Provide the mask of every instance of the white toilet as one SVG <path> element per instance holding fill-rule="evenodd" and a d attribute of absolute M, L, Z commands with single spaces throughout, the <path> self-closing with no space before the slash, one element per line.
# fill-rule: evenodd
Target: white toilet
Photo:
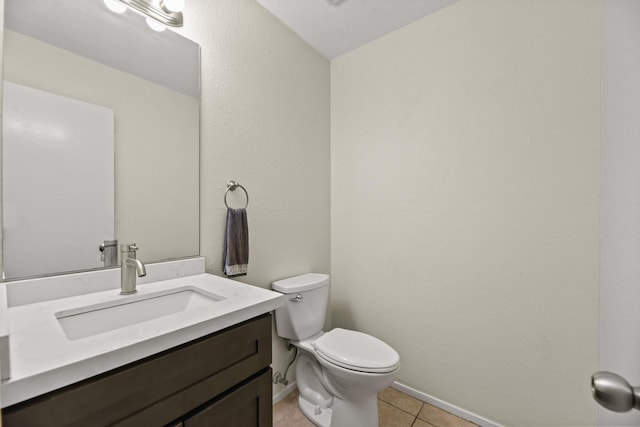
<path fill-rule="evenodd" d="M 273 282 L 272 289 L 287 295 L 285 306 L 276 310 L 276 328 L 279 336 L 290 340 L 299 351 L 296 369 L 297 384 L 299 391 L 299 405 L 303 413 L 316 425 L 322 427 L 378 427 L 377 393 L 392 383 L 400 365 L 399 355 L 393 348 L 375 337 L 359 332 L 337 328 L 326 333 L 322 331 L 328 301 L 330 280 L 328 275 L 310 273 Z"/>

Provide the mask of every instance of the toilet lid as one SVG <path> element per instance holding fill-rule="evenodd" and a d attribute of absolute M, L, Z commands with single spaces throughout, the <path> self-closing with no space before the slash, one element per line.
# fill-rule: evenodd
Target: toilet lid
<path fill-rule="evenodd" d="M 348 369 L 365 372 L 389 372 L 395 370 L 399 365 L 400 358 L 397 352 L 391 347 L 382 341 L 372 336 L 360 332 L 338 328 L 336 328 L 317 339 L 314 344 L 315 351 L 322 357 L 330 362 Z"/>

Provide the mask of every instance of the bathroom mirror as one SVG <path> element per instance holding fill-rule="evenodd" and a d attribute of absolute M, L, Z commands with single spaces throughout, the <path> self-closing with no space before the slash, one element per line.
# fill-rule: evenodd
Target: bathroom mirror
<path fill-rule="evenodd" d="M 99 248 L 103 242 L 138 243 L 138 259 L 151 262 L 199 255 L 199 116 L 200 50 L 197 44 L 168 29 L 157 33 L 147 25 L 144 17 L 130 10 L 120 14 L 110 11 L 102 0 L 5 0 L 3 133 L 37 133 L 44 138 L 28 149 L 13 150 L 11 143 L 3 140 L 3 276 L 6 280 L 108 267 Z M 80 124 L 94 123 L 83 115 L 96 110 L 102 124 L 86 126 L 98 136 L 75 132 Z M 70 124 L 62 125 L 60 119 L 39 110 L 44 105 L 67 114 Z M 25 100 L 23 93 L 33 93 L 32 106 L 12 103 L 9 97 Z M 72 228 L 64 232 L 62 219 L 73 216 Z M 64 138 L 69 134 L 80 134 L 74 145 Z M 38 113 L 32 119 L 27 113 L 38 106 Z M 21 197 L 38 203 L 22 204 Z M 16 222 L 33 221 L 17 227 Z M 12 250 L 18 241 L 21 250 Z"/>

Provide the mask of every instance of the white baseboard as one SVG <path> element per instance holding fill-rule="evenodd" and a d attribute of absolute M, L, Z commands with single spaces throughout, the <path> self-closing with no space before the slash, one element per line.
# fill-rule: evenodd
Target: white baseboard
<path fill-rule="evenodd" d="M 283 389 L 277 393 L 273 395 L 272 401 L 273 406 L 279 402 L 284 399 L 287 395 L 294 391 L 297 387 L 297 385 L 296 381 L 293 381 L 290 383 Z"/>
<path fill-rule="evenodd" d="M 502 425 L 471 412 L 463 409 L 408 386 L 396 381 L 390 386 L 406 394 L 416 398 L 462 418 L 484 427 L 503 427 Z"/>

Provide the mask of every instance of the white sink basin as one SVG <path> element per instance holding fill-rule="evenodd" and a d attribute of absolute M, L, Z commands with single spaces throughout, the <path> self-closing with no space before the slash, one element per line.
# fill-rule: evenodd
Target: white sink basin
<path fill-rule="evenodd" d="M 126 327 L 136 324 L 203 307 L 214 307 L 216 303 L 225 299 L 224 297 L 204 291 L 198 288 L 186 286 L 169 290 L 145 294 L 139 294 L 108 302 L 56 312 L 55 315 L 66 336 L 70 340 L 75 340 Z"/>

